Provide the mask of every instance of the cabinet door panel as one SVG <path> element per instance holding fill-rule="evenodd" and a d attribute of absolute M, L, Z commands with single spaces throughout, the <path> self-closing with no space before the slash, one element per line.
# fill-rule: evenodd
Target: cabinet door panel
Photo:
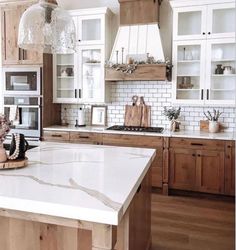
<path fill-rule="evenodd" d="M 196 167 L 197 169 L 196 173 L 197 191 L 211 193 L 224 193 L 224 152 L 217 151 L 213 151 L 204 150 L 200 151 L 197 151 L 197 163 Z"/>
<path fill-rule="evenodd" d="M 20 51 L 17 45 L 18 37 L 18 28 L 21 12 L 21 8 L 17 8 L 17 6 L 15 7 L 7 8 L 2 10 L 2 39 L 3 43 L 2 45 L 3 51 L 2 55 L 3 65 L 11 64 L 15 64 L 19 63 Z"/>
<path fill-rule="evenodd" d="M 170 149 L 170 160 L 169 164 L 170 168 L 170 176 L 169 183 L 171 188 L 181 189 L 186 190 L 190 190 L 194 191 L 195 190 L 196 166 L 196 161 L 195 150 L 181 149 Z"/>
<path fill-rule="evenodd" d="M 226 143 L 225 156 L 225 194 L 230 195 L 235 195 L 235 143 L 233 142 L 228 142 Z"/>

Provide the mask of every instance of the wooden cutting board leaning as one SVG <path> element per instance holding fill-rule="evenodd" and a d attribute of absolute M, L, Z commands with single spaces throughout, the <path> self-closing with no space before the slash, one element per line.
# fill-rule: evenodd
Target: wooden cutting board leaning
<path fill-rule="evenodd" d="M 132 98 L 133 104 L 131 105 L 126 105 L 125 108 L 125 126 L 129 126 L 146 127 L 150 127 L 151 123 L 151 106 L 146 105 L 144 101 L 143 97 L 133 96 Z"/>

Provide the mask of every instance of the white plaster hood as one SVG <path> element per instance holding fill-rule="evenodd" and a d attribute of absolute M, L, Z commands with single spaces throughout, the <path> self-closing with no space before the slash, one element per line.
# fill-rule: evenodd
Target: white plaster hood
<path fill-rule="evenodd" d="M 147 53 L 149 53 L 149 56 L 153 56 L 155 60 L 160 60 L 164 62 L 165 60 L 161 39 L 160 35 L 160 31 L 158 23 L 152 23 L 148 24 L 120 26 L 118 31 L 112 51 L 110 59 L 112 63 L 117 63 L 117 52 L 118 50 L 118 63 L 122 63 L 122 49 L 123 47 L 123 62 L 126 63 L 127 59 L 130 55 L 135 55 L 139 54 L 146 58 Z"/>

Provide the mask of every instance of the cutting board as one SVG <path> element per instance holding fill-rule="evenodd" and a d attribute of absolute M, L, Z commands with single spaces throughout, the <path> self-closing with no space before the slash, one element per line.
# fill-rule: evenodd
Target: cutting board
<path fill-rule="evenodd" d="M 125 126 L 127 126 L 150 127 L 151 121 L 151 107 L 144 104 L 142 105 L 133 105 L 135 106 L 130 105 L 126 105 L 125 110 Z"/>
<path fill-rule="evenodd" d="M 0 163 L 0 170 L 3 169 L 14 169 L 26 167 L 28 164 L 28 158 L 24 158 L 26 159 L 18 160 L 8 160 L 8 161 L 4 163 Z"/>

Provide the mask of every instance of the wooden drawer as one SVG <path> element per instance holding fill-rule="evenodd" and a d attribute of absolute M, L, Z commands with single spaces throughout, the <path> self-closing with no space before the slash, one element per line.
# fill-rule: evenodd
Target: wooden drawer
<path fill-rule="evenodd" d="M 93 144 L 102 144 L 102 134 L 97 133 L 85 132 L 70 132 L 70 142 L 75 143 Z"/>
<path fill-rule="evenodd" d="M 196 149 L 201 149 L 220 150 L 224 150 L 225 145 L 225 141 L 220 140 L 196 139 L 178 138 L 170 138 L 170 148 L 177 148 Z"/>
<path fill-rule="evenodd" d="M 152 148 L 156 148 L 163 147 L 163 137 L 149 136 L 124 135 L 118 134 L 103 134 L 103 144 L 106 145 L 126 146 L 131 147 L 137 147 Z"/>
<path fill-rule="evenodd" d="M 55 141 L 68 142 L 69 140 L 69 132 L 55 131 L 44 131 L 43 134 L 43 139 L 46 141 Z"/>

